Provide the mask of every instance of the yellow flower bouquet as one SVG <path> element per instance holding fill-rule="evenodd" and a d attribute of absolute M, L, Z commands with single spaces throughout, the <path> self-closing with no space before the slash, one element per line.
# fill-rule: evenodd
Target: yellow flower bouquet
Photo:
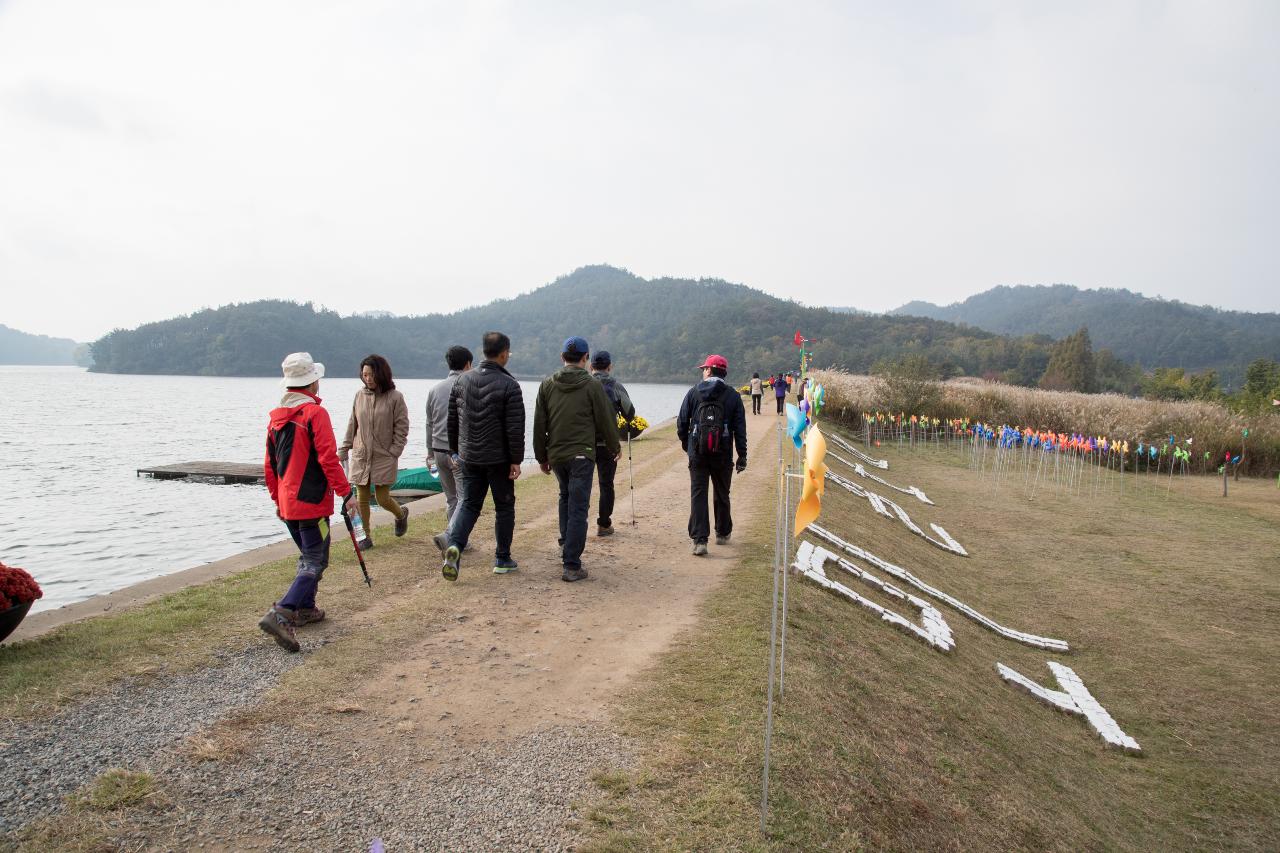
<path fill-rule="evenodd" d="M 617 426 L 623 438 L 634 438 L 640 435 L 649 425 L 646 419 L 638 415 L 634 416 L 629 423 L 621 414 L 617 414 Z"/>

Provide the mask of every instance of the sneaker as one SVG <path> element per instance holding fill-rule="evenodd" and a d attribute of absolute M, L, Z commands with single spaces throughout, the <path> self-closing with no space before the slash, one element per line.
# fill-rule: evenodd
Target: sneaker
<path fill-rule="evenodd" d="M 693 546 L 692 554 L 696 556 L 702 556 L 706 555 L 708 551 L 706 541 L 696 541 Z"/>
<path fill-rule="evenodd" d="M 605 537 L 613 535 L 614 532 L 611 526 L 597 526 L 597 537 Z"/>
<path fill-rule="evenodd" d="M 460 551 L 456 545 L 450 545 L 445 552 L 444 557 L 444 562 L 442 568 L 442 574 L 445 579 L 451 581 L 456 581 L 459 573 L 460 561 Z"/>
<path fill-rule="evenodd" d="M 728 545 L 730 541 L 731 534 L 727 534 L 722 536 L 717 534 L 715 542 L 718 546 Z"/>
<path fill-rule="evenodd" d="M 394 530 L 395 536 L 400 537 L 404 536 L 408 528 L 408 512 L 407 508 L 402 507 L 402 515 L 396 520 Z"/>
<path fill-rule="evenodd" d="M 573 582 L 586 579 L 589 573 L 583 568 L 579 568 L 575 569 L 565 568 L 562 574 L 562 580 L 566 582 Z"/>
<path fill-rule="evenodd" d="M 515 560 L 508 558 L 497 558 L 494 563 L 493 574 L 507 574 L 518 570 L 518 565 Z"/>
<path fill-rule="evenodd" d="M 372 550 L 374 546 L 372 539 L 366 536 L 358 543 L 360 551 L 364 552 L 365 551 Z"/>
<path fill-rule="evenodd" d="M 290 652 L 297 653 L 300 649 L 300 645 L 297 640 L 294 625 L 294 615 L 289 611 L 274 605 L 258 623 L 259 627 L 273 638 L 278 645 Z"/>
<path fill-rule="evenodd" d="M 323 621 L 325 618 L 325 611 L 320 608 L 298 608 L 295 612 L 295 625 L 298 626 Z"/>
<path fill-rule="evenodd" d="M 447 532 L 441 532 L 432 537 L 433 544 L 436 546 L 443 558 L 449 546 L 449 541 Z"/>

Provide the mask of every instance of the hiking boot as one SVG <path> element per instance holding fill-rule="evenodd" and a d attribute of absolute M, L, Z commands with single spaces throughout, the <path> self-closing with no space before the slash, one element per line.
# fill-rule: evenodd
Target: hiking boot
<path fill-rule="evenodd" d="M 516 561 L 510 558 L 495 558 L 493 572 L 495 574 L 505 574 L 517 571 L 518 565 Z"/>
<path fill-rule="evenodd" d="M 323 621 L 325 618 L 325 612 L 322 608 L 298 608 L 295 612 L 294 621 L 296 626 Z"/>
<path fill-rule="evenodd" d="M 372 550 L 374 546 L 372 539 L 366 536 L 366 537 L 359 541 L 358 545 L 361 552 Z"/>
<path fill-rule="evenodd" d="M 566 567 L 562 574 L 562 580 L 566 582 L 573 582 L 583 580 L 588 577 L 588 572 L 583 568 L 572 569 Z"/>
<path fill-rule="evenodd" d="M 451 581 L 456 581 L 459 573 L 460 563 L 460 551 L 456 545 L 450 545 L 445 552 L 444 557 L 444 562 L 442 566 L 442 574 L 445 579 Z"/>
<path fill-rule="evenodd" d="M 605 537 L 613 535 L 614 532 L 612 526 L 597 526 L 597 537 Z"/>
<path fill-rule="evenodd" d="M 730 541 L 731 534 L 726 534 L 724 535 L 717 535 L 715 542 L 718 546 L 728 545 Z"/>
<path fill-rule="evenodd" d="M 695 541 L 693 546 L 692 553 L 695 556 L 705 556 L 708 552 L 706 541 Z"/>
<path fill-rule="evenodd" d="M 259 627 L 274 639 L 277 644 L 288 651 L 296 653 L 300 650 L 300 645 L 297 640 L 294 625 L 294 614 L 287 610 L 274 605 L 258 623 Z"/>
<path fill-rule="evenodd" d="M 404 536 L 408 528 L 408 512 L 407 508 L 402 507 L 402 515 L 396 519 L 394 528 L 395 536 L 400 537 Z"/>
<path fill-rule="evenodd" d="M 441 532 L 432 537 L 432 541 L 439 551 L 442 559 L 449 546 L 449 541 L 447 532 Z"/>

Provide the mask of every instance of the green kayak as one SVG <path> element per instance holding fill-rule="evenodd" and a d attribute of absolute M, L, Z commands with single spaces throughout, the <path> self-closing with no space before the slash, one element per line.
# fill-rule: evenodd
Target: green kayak
<path fill-rule="evenodd" d="M 391 495 L 405 497 L 430 495 L 441 491 L 441 487 L 438 477 L 432 474 L 427 466 L 418 468 L 400 469 L 396 480 L 391 489 Z"/>

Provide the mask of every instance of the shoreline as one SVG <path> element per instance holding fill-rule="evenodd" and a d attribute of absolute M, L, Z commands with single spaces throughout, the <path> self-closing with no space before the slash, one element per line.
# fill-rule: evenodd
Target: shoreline
<path fill-rule="evenodd" d="M 38 638 L 62 626 L 87 619 L 130 610 L 147 604 L 174 592 L 256 567 L 266 563 L 296 555 L 297 551 L 292 541 L 286 535 L 282 540 L 201 565 L 164 574 L 63 606 L 30 614 L 4 642 L 9 645 Z M 440 493 L 405 503 L 411 517 L 444 507 L 444 495 Z M 342 539 L 337 542 L 346 541 L 346 531 L 342 529 Z"/>

